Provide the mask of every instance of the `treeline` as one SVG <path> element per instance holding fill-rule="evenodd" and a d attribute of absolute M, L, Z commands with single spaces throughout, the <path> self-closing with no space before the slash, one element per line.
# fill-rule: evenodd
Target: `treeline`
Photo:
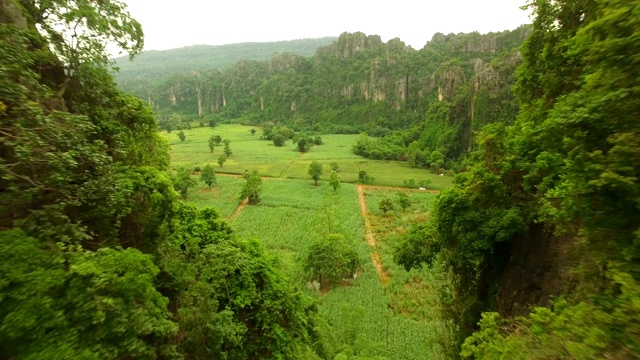
<path fill-rule="evenodd" d="M 468 172 L 457 175 L 454 187 L 443 191 L 437 200 L 429 222 L 414 226 L 397 250 L 397 259 L 407 267 L 435 266 L 446 270 L 451 286 L 442 291 L 443 311 L 457 325 L 462 357 L 480 359 L 628 359 L 640 357 L 640 229 L 640 78 L 637 73 L 640 66 L 640 0 L 539 0 L 528 3 L 535 16 L 532 34 L 522 48 L 523 64 L 519 69 L 516 91 L 520 109 L 516 123 L 498 123 L 485 127 L 478 136 L 477 149 L 472 153 Z"/>
<path fill-rule="evenodd" d="M 396 130 L 401 132 L 385 140 L 398 148 L 384 158 L 405 159 L 411 157 L 415 166 L 424 166 L 432 151 L 438 151 L 451 161 L 456 161 L 474 147 L 474 133 L 489 123 L 513 123 L 518 107 L 511 89 L 515 82 L 515 70 L 522 60 L 518 48 L 531 32 L 530 26 L 523 26 L 515 30 L 486 34 L 436 34 L 421 50 L 414 50 L 397 38 L 383 43 L 378 35 L 368 36 L 362 33 L 344 33 L 331 45 L 318 48 L 314 56 L 307 57 L 286 53 L 274 53 L 270 61 L 240 61 L 230 68 L 205 72 L 193 71 L 177 74 L 140 96 L 151 104 L 161 122 L 176 114 L 190 120 L 237 119 L 246 124 L 285 124 L 294 129 L 328 133 L 365 133 L 382 138 Z M 365 149 L 362 155 L 375 158 L 376 151 Z"/>
<path fill-rule="evenodd" d="M 200 209 L 181 203 L 170 176 L 165 172 L 169 165 L 168 146 L 158 133 L 154 115 L 142 101 L 117 89 L 106 67 L 105 43 L 109 40 L 134 55 L 142 49 L 142 29 L 119 1 L 53 1 L 43 2 L 0 0 L 0 207 L 0 359 L 223 359 L 313 358 L 315 303 L 296 289 L 280 271 L 277 260 L 268 255 L 257 240 L 239 239 L 213 209 Z"/>

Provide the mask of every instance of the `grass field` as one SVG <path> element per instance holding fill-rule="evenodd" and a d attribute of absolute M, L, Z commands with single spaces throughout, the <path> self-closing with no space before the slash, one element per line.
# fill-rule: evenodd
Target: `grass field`
<path fill-rule="evenodd" d="M 282 147 L 275 147 L 271 141 L 260 140 L 260 130 L 253 136 L 249 131 L 252 127 L 237 125 L 222 124 L 215 128 L 196 128 L 184 131 L 186 136 L 185 142 L 180 141 L 175 130 L 169 134 L 165 132 L 161 133 L 170 143 L 172 166 L 201 167 L 207 164 L 214 166 L 217 172 L 240 174 L 246 169 L 257 170 L 262 176 L 301 179 L 309 178 L 307 171 L 309 165 L 314 159 L 324 165 L 323 181 L 328 179 L 330 163 L 335 162 L 339 165 L 341 180 L 345 182 L 357 182 L 359 170 L 364 170 L 374 178 L 374 184 L 382 185 L 401 186 L 406 179 L 420 180 L 432 179 L 431 187 L 438 189 L 450 186 L 452 182 L 451 177 L 436 175 L 425 169 L 411 168 L 404 162 L 371 160 L 352 154 L 351 148 L 359 135 L 322 135 L 324 145 L 313 147 L 310 152 L 301 154 L 290 140 Z M 216 162 L 223 150 L 222 145 L 216 147 L 212 154 L 208 147 L 208 138 L 212 135 L 218 135 L 231 141 L 230 147 L 233 152 L 221 169 Z"/>

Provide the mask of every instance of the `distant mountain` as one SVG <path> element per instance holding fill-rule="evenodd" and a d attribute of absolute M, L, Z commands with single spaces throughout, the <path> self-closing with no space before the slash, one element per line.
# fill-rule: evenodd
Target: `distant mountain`
<path fill-rule="evenodd" d="M 243 60 L 228 68 L 210 71 L 191 71 L 173 75 L 155 87 L 141 88 L 136 94 L 149 103 L 162 123 L 177 118 L 206 122 L 210 119 L 236 120 L 253 125 L 272 122 L 289 125 L 294 131 L 305 130 L 323 133 L 358 133 L 362 131 L 375 136 L 387 135 L 394 130 L 413 129 L 405 136 L 392 138 L 393 145 L 385 144 L 382 149 L 364 148 L 358 154 L 377 159 L 412 159 L 412 164 L 418 165 L 426 162 L 433 152 L 439 152 L 449 159 L 457 159 L 472 150 L 475 143 L 474 133 L 490 123 L 513 123 L 519 110 L 512 91 L 516 79 L 516 69 L 521 63 L 520 46 L 531 33 L 531 26 L 524 25 L 514 30 L 484 34 L 477 33 L 437 34 L 420 50 L 415 50 L 397 38 L 383 42 L 379 36 L 360 33 L 342 33 L 334 43 L 318 48 L 314 55 L 309 57 L 286 53 L 273 54 L 268 61 Z M 413 149 L 406 148 L 414 142 Z"/>
<path fill-rule="evenodd" d="M 202 71 L 220 69 L 231 66 L 240 60 L 254 60 L 265 61 L 269 60 L 274 52 L 283 53 L 291 53 L 304 56 L 312 56 L 318 47 L 326 46 L 337 40 L 337 37 L 325 37 L 323 38 L 290 40 L 288 41 L 243 43 L 214 46 L 210 45 L 198 45 L 162 51 L 147 51 L 141 54 L 131 61 L 125 56 L 114 59 L 117 67 L 121 70 L 114 75 L 119 86 L 125 91 L 136 92 L 137 89 L 157 83 L 176 73 L 182 73 L 193 70 Z"/>

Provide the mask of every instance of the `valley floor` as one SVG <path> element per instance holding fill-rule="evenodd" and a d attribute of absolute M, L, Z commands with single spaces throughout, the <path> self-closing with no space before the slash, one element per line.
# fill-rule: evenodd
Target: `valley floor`
<path fill-rule="evenodd" d="M 451 331 L 439 316 L 436 286 L 442 281 L 436 271 L 425 268 L 408 272 L 393 260 L 393 246 L 413 223 L 426 220 L 438 190 L 427 191 L 400 187 L 403 177 L 416 175 L 437 177 L 421 169 L 403 176 L 401 172 L 385 169 L 383 164 L 375 164 L 371 168 L 382 169 L 381 173 L 395 173 L 396 181 L 383 181 L 381 185 L 342 183 L 336 192 L 323 180 L 316 187 L 307 175 L 291 179 L 287 175 L 303 172 L 295 168 L 309 166 L 297 164 L 301 155 L 279 160 L 288 163 L 287 167 L 273 163 L 262 163 L 263 189 L 258 205 L 249 205 L 237 199 L 245 180 L 238 175 L 228 174 L 245 168 L 254 169 L 250 162 L 239 163 L 232 167 L 225 164 L 217 175 L 217 185 L 210 190 L 203 184 L 191 192 L 186 202 L 201 207 L 213 207 L 229 222 L 240 237 L 260 239 L 279 262 L 290 278 L 319 300 L 317 331 L 321 340 L 322 357 L 332 359 L 341 354 L 342 358 L 413 359 L 430 359 L 447 358 L 440 344 L 446 341 Z M 323 287 L 318 290 L 308 287 L 302 276 L 301 258 L 314 239 L 329 233 L 341 233 L 357 251 L 362 266 L 354 279 L 345 279 L 341 285 L 330 290 Z M 384 215 L 377 205 L 384 196 L 394 199 L 399 191 L 406 192 L 412 204 L 404 210 L 398 205 Z M 184 144 L 174 143 L 172 155 L 181 158 L 181 163 L 198 163 L 184 154 L 175 155 L 175 150 Z M 322 157 L 324 144 L 301 157 Z M 349 177 L 342 171 L 345 161 L 337 160 L 341 176 Z M 343 150 L 342 159 L 354 159 Z M 231 149 L 236 144 L 242 141 L 231 141 Z M 251 148 L 238 146 L 248 153 Z"/>

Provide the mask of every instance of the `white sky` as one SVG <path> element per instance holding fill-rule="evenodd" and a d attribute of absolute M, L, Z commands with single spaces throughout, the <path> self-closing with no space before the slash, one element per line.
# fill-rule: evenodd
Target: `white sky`
<path fill-rule="evenodd" d="M 360 31 L 370 35 L 380 35 L 384 42 L 396 37 L 419 50 L 436 32 L 451 33 L 478 31 L 482 33 L 513 29 L 522 24 L 530 22 L 527 12 L 519 9 L 527 0 L 392 0 L 388 1 L 338 0 L 307 1 L 301 0 L 228 0 L 224 1 L 192 0 L 121 0 L 129 4 L 130 13 L 142 24 L 145 35 L 145 50 L 161 50 L 200 44 L 218 45 L 245 42 L 261 42 L 330 36 L 337 36 L 344 31 L 353 32 Z"/>

